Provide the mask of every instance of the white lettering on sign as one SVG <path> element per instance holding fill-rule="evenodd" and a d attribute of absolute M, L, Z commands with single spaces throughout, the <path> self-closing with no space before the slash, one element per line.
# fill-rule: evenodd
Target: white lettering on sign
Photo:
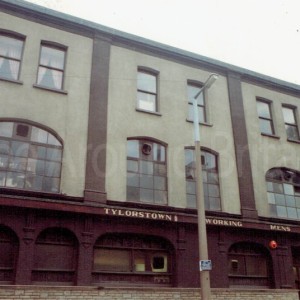
<path fill-rule="evenodd" d="M 150 212 L 131 210 L 116 209 L 110 208 L 104 208 L 105 215 L 122 216 L 129 217 L 146 219 L 157 220 L 172 221 L 177 222 L 179 218 L 175 215 L 166 214 L 162 213 L 154 212 Z"/>
<path fill-rule="evenodd" d="M 240 221 L 229 220 L 221 219 L 213 219 L 207 218 L 206 220 L 206 224 L 209 225 L 215 225 L 224 226 L 239 227 L 243 227 L 243 223 Z"/>
<path fill-rule="evenodd" d="M 272 230 L 279 231 L 289 232 L 291 231 L 291 227 L 287 226 L 277 225 L 270 225 L 270 229 Z"/>

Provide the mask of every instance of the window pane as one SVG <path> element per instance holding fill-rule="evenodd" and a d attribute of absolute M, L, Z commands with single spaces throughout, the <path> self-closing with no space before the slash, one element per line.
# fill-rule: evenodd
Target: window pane
<path fill-rule="evenodd" d="M 62 146 L 62 145 L 57 138 L 52 135 L 53 134 L 48 133 L 48 139 L 47 143 L 50 145 L 58 146 Z"/>
<path fill-rule="evenodd" d="M 8 156 L 1 155 L 0 158 L 0 169 L 6 169 L 8 166 Z"/>
<path fill-rule="evenodd" d="M 145 272 L 146 270 L 146 254 L 142 252 L 139 252 L 135 251 L 134 256 L 134 271 L 139 272 Z"/>
<path fill-rule="evenodd" d="M 48 148 L 47 150 L 47 154 L 46 158 L 47 160 L 56 161 L 61 161 L 61 159 L 62 151 L 60 149 Z"/>
<path fill-rule="evenodd" d="M 199 122 L 204 123 L 206 122 L 205 115 L 205 111 L 204 107 L 199 107 L 198 105 L 198 118 Z M 188 120 L 193 121 L 194 119 L 193 105 L 189 104 L 188 107 Z"/>
<path fill-rule="evenodd" d="M 186 190 L 188 194 L 196 194 L 196 185 L 195 181 L 187 181 L 186 184 Z"/>
<path fill-rule="evenodd" d="M 165 161 L 165 147 L 159 144 L 155 143 L 153 143 L 153 160 L 163 162 Z"/>
<path fill-rule="evenodd" d="M 154 189 L 161 190 L 166 190 L 166 179 L 165 177 L 155 176 L 154 177 Z"/>
<path fill-rule="evenodd" d="M 16 156 L 23 157 L 27 157 L 28 155 L 29 149 L 29 145 L 30 144 L 21 142 L 14 141 L 11 143 L 13 155 Z"/>
<path fill-rule="evenodd" d="M 153 176 L 141 175 L 140 178 L 140 187 L 149 189 L 153 189 L 154 187 Z"/>
<path fill-rule="evenodd" d="M 271 204 L 275 204 L 275 195 L 273 193 L 269 192 L 267 193 L 268 195 L 268 203 Z"/>
<path fill-rule="evenodd" d="M 276 206 L 277 214 L 278 217 L 286 218 L 287 216 L 287 211 L 285 206 Z"/>
<path fill-rule="evenodd" d="M 0 154 L 4 155 L 2 154 L 4 154 L 8 155 L 10 152 L 10 146 L 9 142 L 4 140 L 0 140 Z"/>
<path fill-rule="evenodd" d="M 0 122 L 0 136 L 5 137 L 12 137 L 13 131 L 13 123 L 11 122 Z"/>
<path fill-rule="evenodd" d="M 142 72 L 138 72 L 138 77 L 137 82 L 138 90 L 152 93 L 156 94 L 156 76 L 155 76 L 151 74 Z"/>
<path fill-rule="evenodd" d="M 209 210 L 214 210 L 216 211 L 221 209 L 220 198 L 218 197 L 209 197 Z"/>
<path fill-rule="evenodd" d="M 9 57 L 11 58 L 20 59 L 21 57 L 23 45 L 23 41 L 18 39 L 6 36 L 0 35 L 0 55 L 3 56 Z"/>
<path fill-rule="evenodd" d="M 283 112 L 284 122 L 287 123 L 292 124 L 296 124 L 295 120 L 294 111 L 293 109 L 284 107 L 282 108 Z"/>
<path fill-rule="evenodd" d="M 298 128 L 294 126 L 286 124 L 285 126 L 287 135 L 288 138 L 294 140 L 299 140 L 299 137 Z"/>
<path fill-rule="evenodd" d="M 18 157 L 12 157 L 10 160 L 9 164 L 9 168 L 10 170 L 19 171 L 21 172 L 25 170 L 26 169 L 27 159 Z"/>
<path fill-rule="evenodd" d="M 140 200 L 142 201 L 149 202 L 153 202 L 154 198 L 154 192 L 153 190 L 145 189 L 140 189 Z"/>
<path fill-rule="evenodd" d="M 48 66 L 52 68 L 61 69 L 61 71 L 64 67 L 64 65 L 65 51 L 49 47 L 45 46 L 42 46 L 41 49 L 41 55 L 40 64 L 43 65 Z"/>
<path fill-rule="evenodd" d="M 261 133 L 269 134 L 273 134 L 273 131 L 271 122 L 272 121 L 268 120 L 261 119 L 259 120 L 260 128 Z"/>
<path fill-rule="evenodd" d="M 43 186 L 43 191 L 56 193 L 59 192 L 59 186 L 60 180 L 58 178 L 44 177 Z"/>
<path fill-rule="evenodd" d="M 287 212 L 288 218 L 296 219 L 298 218 L 297 213 L 297 212 L 296 208 L 288 207 L 287 208 Z"/>
<path fill-rule="evenodd" d="M 94 268 L 95 270 L 108 271 L 112 271 L 127 272 L 131 271 L 130 252 L 131 251 L 126 250 L 104 249 L 95 249 L 94 252 Z"/>
<path fill-rule="evenodd" d="M 62 88 L 63 72 L 61 71 L 54 70 L 40 66 L 38 72 L 38 78 L 37 83 L 40 85 L 47 87 L 56 89 L 60 89 Z"/>
<path fill-rule="evenodd" d="M 138 161 L 131 160 L 127 160 L 127 171 L 131 172 L 138 173 Z"/>
<path fill-rule="evenodd" d="M 32 159 L 28 159 L 27 170 L 27 171 L 32 173 L 35 174 L 40 175 L 44 175 L 45 173 L 45 161 L 41 160 Z"/>
<path fill-rule="evenodd" d="M 219 187 L 216 185 L 208 184 L 208 188 L 209 196 L 214 197 L 219 197 Z"/>
<path fill-rule="evenodd" d="M 138 108 L 141 109 L 149 111 L 156 111 L 156 95 L 144 93 L 142 92 L 138 92 Z"/>
<path fill-rule="evenodd" d="M 48 133 L 44 130 L 36 127 L 32 127 L 31 134 L 31 141 L 32 141 L 40 143 L 46 144 L 47 142 Z"/>
<path fill-rule="evenodd" d="M 275 201 L 277 205 L 286 205 L 285 200 L 285 196 L 282 194 L 275 194 Z"/>
<path fill-rule="evenodd" d="M 144 161 L 140 161 L 140 173 L 143 174 L 147 174 L 152 175 L 153 173 L 153 162 Z"/>
<path fill-rule="evenodd" d="M 188 99 L 189 103 L 193 103 L 194 99 L 194 98 L 200 90 L 200 86 L 188 85 Z M 197 98 L 197 104 L 203 106 L 204 106 L 204 102 L 203 93 L 201 93 Z"/>
<path fill-rule="evenodd" d="M 45 175 L 48 176 L 55 177 L 59 177 L 60 175 L 60 163 L 50 162 L 46 162 L 45 169 Z"/>
<path fill-rule="evenodd" d="M 139 187 L 139 175 L 137 174 L 128 172 L 127 175 L 127 184 L 128 186 Z"/>
<path fill-rule="evenodd" d="M 26 178 L 25 184 L 25 188 L 29 189 L 34 190 L 40 191 L 43 190 L 43 177 L 41 176 L 31 175 L 27 175 Z"/>
<path fill-rule="evenodd" d="M 7 172 L 6 182 L 6 186 L 8 187 L 23 188 L 24 186 L 24 179 L 25 175 L 21 173 L 9 172 Z"/>
<path fill-rule="evenodd" d="M 127 200 L 132 201 L 139 201 L 140 199 L 140 192 L 139 188 L 135 188 L 130 186 L 127 186 Z"/>
<path fill-rule="evenodd" d="M 46 147 L 39 146 L 35 145 L 32 145 L 30 146 L 29 157 L 34 158 L 45 159 L 46 157 Z"/>
<path fill-rule="evenodd" d="M 137 140 L 128 140 L 127 143 L 127 156 L 130 157 L 139 158 L 139 141 Z"/>
<path fill-rule="evenodd" d="M 283 184 L 284 192 L 284 194 L 289 195 L 294 195 L 294 189 L 293 185 L 289 184 Z"/>
<path fill-rule="evenodd" d="M 167 195 L 166 191 L 162 191 L 156 190 L 154 192 L 154 197 L 155 203 L 160 204 L 166 204 L 167 202 Z"/>
<path fill-rule="evenodd" d="M 187 197 L 187 207 L 192 208 L 196 208 L 196 196 L 194 195 L 188 194 Z"/>
<path fill-rule="evenodd" d="M 262 102 L 261 101 L 257 101 L 257 109 L 259 117 L 268 118 L 266 119 L 271 119 L 270 108 L 268 103 Z"/>

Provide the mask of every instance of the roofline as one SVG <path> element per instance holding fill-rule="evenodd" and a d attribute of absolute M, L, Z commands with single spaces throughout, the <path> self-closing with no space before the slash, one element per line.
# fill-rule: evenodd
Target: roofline
<path fill-rule="evenodd" d="M 4 9 L 8 10 L 11 14 L 20 14 L 27 17 L 33 14 L 40 15 L 40 19 L 54 20 L 62 22 L 66 25 L 73 29 L 80 31 L 80 33 L 92 37 L 98 34 L 113 41 L 122 42 L 126 44 L 131 43 L 149 50 L 154 50 L 159 53 L 174 57 L 179 60 L 187 60 L 196 64 L 200 64 L 223 73 L 234 73 L 239 76 L 243 80 L 265 85 L 272 88 L 282 89 L 289 92 L 299 95 L 300 91 L 300 85 L 279 79 L 253 71 L 227 63 L 188 51 L 171 46 L 148 39 L 118 30 L 90 21 L 83 19 L 64 13 L 53 10 L 45 7 L 21 0 L 0 0 L 0 10 Z"/>

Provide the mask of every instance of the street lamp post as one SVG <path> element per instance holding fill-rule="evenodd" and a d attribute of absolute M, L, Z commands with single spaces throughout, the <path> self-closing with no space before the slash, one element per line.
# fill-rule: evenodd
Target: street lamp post
<path fill-rule="evenodd" d="M 196 196 L 197 210 L 198 232 L 199 258 L 200 279 L 201 289 L 201 300 L 210 300 L 210 279 L 208 270 L 202 270 L 200 266 L 201 262 L 208 261 L 208 255 L 207 236 L 205 214 L 205 207 L 203 187 L 202 176 L 201 150 L 200 147 L 200 137 L 199 122 L 198 111 L 197 98 L 217 80 L 218 76 L 217 74 L 211 74 L 198 93 L 194 96 L 193 103 L 193 117 L 194 131 L 195 153 L 196 172 L 195 176 L 196 184 Z"/>

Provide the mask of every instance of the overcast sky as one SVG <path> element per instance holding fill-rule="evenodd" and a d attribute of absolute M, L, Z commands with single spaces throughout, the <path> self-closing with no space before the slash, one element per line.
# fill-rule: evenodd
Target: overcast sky
<path fill-rule="evenodd" d="M 126 32 L 222 61 L 228 63 L 300 85 L 300 0 L 150 0 L 28 0 L 28 1 Z"/>

